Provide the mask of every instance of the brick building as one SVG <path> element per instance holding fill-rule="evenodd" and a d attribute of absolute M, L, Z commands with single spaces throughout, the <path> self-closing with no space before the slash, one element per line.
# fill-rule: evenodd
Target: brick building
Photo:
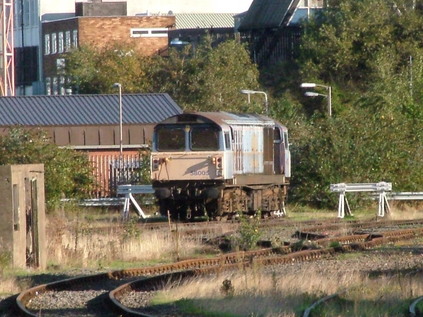
<path fill-rule="evenodd" d="M 42 32 L 42 37 L 44 42 L 43 49 L 43 69 L 46 95 L 63 95 L 66 86 L 67 80 L 63 70 L 65 61 L 64 55 L 72 49 L 82 45 L 88 45 L 96 47 L 102 47 L 112 42 L 129 43 L 137 51 L 147 56 L 155 55 L 162 51 L 166 51 L 168 44 L 168 30 L 174 26 L 175 22 L 175 16 L 110 16 L 105 17 L 99 16 L 78 16 L 76 17 L 43 23 Z"/>

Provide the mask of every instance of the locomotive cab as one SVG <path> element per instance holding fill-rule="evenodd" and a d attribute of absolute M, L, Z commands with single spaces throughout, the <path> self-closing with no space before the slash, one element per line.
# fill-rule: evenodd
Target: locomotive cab
<path fill-rule="evenodd" d="M 203 120 L 189 120 L 190 116 L 186 117 L 179 117 L 177 122 L 168 124 L 160 124 L 155 127 L 153 139 L 153 147 L 151 175 L 153 181 L 186 180 L 221 180 L 229 170 L 224 168 L 224 161 L 225 153 L 230 147 L 230 141 L 229 134 L 224 132 L 221 127 L 212 122 L 208 122 Z"/>

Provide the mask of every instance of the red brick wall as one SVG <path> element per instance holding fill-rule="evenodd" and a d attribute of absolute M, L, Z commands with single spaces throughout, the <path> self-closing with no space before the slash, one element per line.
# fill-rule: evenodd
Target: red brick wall
<path fill-rule="evenodd" d="M 79 39 L 80 45 L 87 44 L 93 45 L 97 47 L 103 47 L 109 43 L 113 42 L 130 43 L 136 51 L 148 56 L 157 54 L 158 52 L 166 49 L 168 45 L 168 37 L 130 37 L 131 28 L 167 28 L 171 26 L 175 23 L 175 16 L 146 16 L 144 17 L 83 17 L 79 18 Z"/>

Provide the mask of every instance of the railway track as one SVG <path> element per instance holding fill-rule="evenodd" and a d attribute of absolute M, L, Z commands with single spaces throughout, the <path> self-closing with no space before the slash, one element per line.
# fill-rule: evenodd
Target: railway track
<path fill-rule="evenodd" d="M 383 233 L 370 233 L 319 239 L 314 241 L 316 249 L 301 250 L 297 251 L 290 245 L 284 247 L 245 252 L 235 252 L 212 258 L 188 260 L 171 264 L 133 269 L 121 270 L 74 278 L 37 286 L 29 289 L 19 294 L 16 300 L 17 314 L 24 316 L 36 316 L 41 312 L 43 316 L 49 316 L 49 308 L 33 306 L 39 296 L 50 295 L 58 300 L 65 291 L 80 290 L 102 289 L 104 291 L 97 297 L 108 298 L 108 302 L 117 314 L 132 316 L 148 316 L 124 305 L 121 300 L 128 293 L 139 290 L 157 289 L 166 281 L 173 278 L 179 279 L 206 274 L 214 274 L 218 272 L 256 266 L 264 266 L 311 261 L 333 256 L 338 253 L 369 249 L 386 244 L 423 236 L 423 228 L 418 227 L 399 230 L 384 231 Z M 51 316 L 57 316 L 59 311 L 61 316 L 67 316 L 61 311 L 67 311 L 57 307 L 52 310 Z M 88 314 L 84 315 L 81 311 L 82 316 L 96 316 Z"/>

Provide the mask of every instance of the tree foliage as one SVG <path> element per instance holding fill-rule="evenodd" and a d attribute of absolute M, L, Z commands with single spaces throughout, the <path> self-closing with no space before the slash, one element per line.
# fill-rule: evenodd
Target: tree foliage
<path fill-rule="evenodd" d="M 134 93 L 147 92 L 152 89 L 146 73 L 146 69 L 150 62 L 150 58 L 142 56 L 127 45 L 113 43 L 108 46 L 99 49 L 88 46 L 82 46 L 66 56 L 66 72 L 72 77 L 72 84 L 78 93 L 83 94 L 90 94 L 109 93 L 116 92 L 112 85 L 117 82 L 121 83 L 127 93 Z"/>
<path fill-rule="evenodd" d="M 334 2 L 329 9 L 325 10 L 309 23 L 305 25 L 305 34 L 302 41 L 302 50 L 301 69 L 302 77 L 315 79 L 328 83 L 335 83 L 340 88 L 361 92 L 375 101 L 386 106 L 396 107 L 406 105 L 422 98 L 422 74 L 423 49 L 420 39 L 415 35 L 423 32 L 423 17 L 420 10 L 412 9 L 412 2 L 407 0 L 392 1 L 378 0 L 365 0 L 349 1 L 343 0 Z"/>
<path fill-rule="evenodd" d="M 44 164 L 45 172 L 45 186 L 47 206 L 52 209 L 59 203 L 61 198 L 75 198 L 84 197 L 93 184 L 92 171 L 85 155 L 69 149 L 60 148 L 51 143 L 44 132 L 40 130 L 26 130 L 19 128 L 15 128 L 10 130 L 8 135 L 0 137 L 0 147 L 2 150 L 0 156 L 0 165 L 15 164 Z"/>
<path fill-rule="evenodd" d="M 196 48 L 189 46 L 182 50 L 171 49 L 168 57 L 145 57 L 125 45 L 117 46 L 113 44 L 102 49 L 83 47 L 72 52 L 66 60 L 67 71 L 73 79 L 73 84 L 80 93 L 108 93 L 113 92 L 112 86 L 114 82 L 120 82 L 125 93 L 136 92 L 149 93 L 169 93 L 174 100 L 183 108 L 189 110 L 214 111 L 218 110 L 235 111 L 261 111 L 263 102 L 259 100 L 247 105 L 246 99 L 240 95 L 240 89 L 259 89 L 258 69 L 250 60 L 248 51 L 245 46 L 235 41 L 224 42 L 216 47 L 212 47 L 209 41 L 206 40 Z"/>
<path fill-rule="evenodd" d="M 357 0 L 353 1 L 339 0 L 331 2 L 331 7 L 304 26 L 305 34 L 302 43 L 301 58 L 298 62 L 298 74 L 303 82 L 316 82 L 330 85 L 335 89 L 332 98 L 334 109 L 333 117 L 329 118 L 321 110 L 305 111 L 310 116 L 292 129 L 295 140 L 293 150 L 294 173 L 292 194 L 298 199 L 320 205 L 326 205 L 336 197 L 329 194 L 329 184 L 341 182 L 368 182 L 391 181 L 396 191 L 419 191 L 423 186 L 423 165 L 421 139 L 423 135 L 422 114 L 423 52 L 420 40 L 414 35 L 422 32 L 422 10 L 413 9 L 410 1 Z M 318 104 L 320 100 L 299 98 L 305 107 Z M 321 100 L 323 109 L 326 100 Z"/>

